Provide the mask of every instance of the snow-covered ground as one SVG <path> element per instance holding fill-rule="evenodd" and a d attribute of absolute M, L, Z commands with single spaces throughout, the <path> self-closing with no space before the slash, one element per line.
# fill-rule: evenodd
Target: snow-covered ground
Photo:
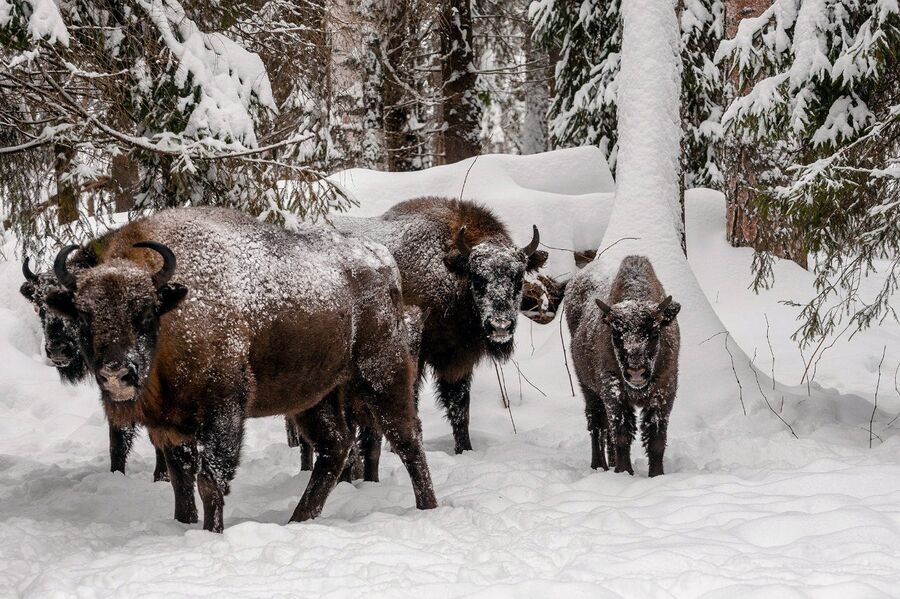
<path fill-rule="evenodd" d="M 811 294 L 811 276 L 790 263 L 777 263 L 775 288 L 758 296 L 747 290 L 751 252 L 724 243 L 724 202 L 718 193 L 696 189 L 687 196 L 687 224 L 690 264 L 721 321 L 729 330 L 741 387 L 729 369 L 709 369 L 697 344 L 683 346 L 681 389 L 673 413 L 665 476 L 649 480 L 642 450 L 636 447 L 636 476 L 592 471 L 580 396 L 572 396 L 559 336 L 569 345 L 565 326 L 520 320 L 515 361 L 502 367 L 512 410 L 503 409 L 493 366 L 480 367 L 473 387 L 473 452 L 455 457 L 449 427 L 427 396 L 421 405 L 428 458 L 441 508 L 426 513 L 415 510 L 409 479 L 395 455 L 384 452 L 381 483 L 339 484 L 319 520 L 302 524 L 285 524 L 309 476 L 299 472 L 299 453 L 287 447 L 279 418 L 249 422 L 242 463 L 226 504 L 226 533 L 216 535 L 173 522 L 171 488 L 151 481 L 154 455 L 146 438 L 138 439 L 126 476 L 108 473 L 106 426 L 92 384 L 64 388 L 42 356 L 37 319 L 17 291 L 21 280 L 18 261 L 0 263 L 0 596 L 47 597 L 233 596 L 534 597 L 896 597 L 900 588 L 900 420 L 888 426 L 900 406 L 893 375 L 900 359 L 900 326 L 892 322 L 834 345 L 819 362 L 813 386 L 798 385 L 805 367 L 791 338 L 795 309 L 778 303 L 786 299 L 801 300 Z M 579 149 L 528 157 L 489 156 L 420 173 L 390 175 L 356 170 L 335 177 L 361 202 L 357 214 L 374 214 L 407 197 L 426 194 L 458 195 L 468 170 L 464 195 L 492 205 L 524 244 L 534 221 L 548 246 L 583 249 L 599 245 L 612 207 L 611 180 L 597 150 Z M 574 270 L 571 252 L 554 250 L 549 268 L 558 276 Z M 886 349 L 870 450 L 868 429 L 881 354 Z M 761 392 L 797 433 L 797 440 L 767 407 Z M 760 384 L 744 361 L 755 354 Z M 726 351 L 724 335 L 705 343 L 715 345 Z"/>

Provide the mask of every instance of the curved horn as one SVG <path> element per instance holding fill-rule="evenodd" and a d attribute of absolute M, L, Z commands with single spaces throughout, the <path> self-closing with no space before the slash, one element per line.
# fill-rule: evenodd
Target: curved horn
<path fill-rule="evenodd" d="M 533 226 L 533 237 L 530 243 L 522 249 L 523 253 L 527 256 L 531 256 L 538 248 L 540 241 L 540 237 L 538 229 L 535 224 Z"/>
<path fill-rule="evenodd" d="M 60 284 L 73 291 L 76 289 L 76 280 L 73 274 L 67 270 L 66 262 L 70 253 L 80 248 L 78 245 L 70 245 L 63 248 L 57 255 L 54 262 L 54 273 Z"/>
<path fill-rule="evenodd" d="M 38 282 L 38 276 L 31 271 L 29 264 L 30 259 L 26 256 L 24 259 L 22 267 L 22 272 L 26 280 L 32 282 Z"/>
<path fill-rule="evenodd" d="M 657 309 L 658 313 L 662 313 L 672 302 L 674 298 L 670 295 L 670 296 L 666 297 L 659 305 Z"/>
<path fill-rule="evenodd" d="M 469 254 L 471 250 L 471 246 L 468 245 L 465 239 L 466 227 L 464 226 L 459 229 L 456 239 L 456 246 L 459 252 L 464 256 Z"/>
<path fill-rule="evenodd" d="M 153 284 L 158 289 L 167 283 L 174 274 L 177 263 L 175 255 L 168 247 L 160 243 L 152 241 L 144 241 L 132 245 L 136 248 L 146 248 L 157 252 L 163 259 L 163 267 L 156 273 L 152 277 Z"/>
<path fill-rule="evenodd" d="M 611 312 L 611 307 L 601 300 L 597 298 L 595 298 L 595 302 L 596 304 L 604 315 L 609 314 L 610 310 Z"/>

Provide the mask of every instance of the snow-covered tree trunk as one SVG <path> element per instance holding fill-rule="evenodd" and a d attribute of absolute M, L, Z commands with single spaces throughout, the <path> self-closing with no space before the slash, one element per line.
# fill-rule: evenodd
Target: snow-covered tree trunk
<path fill-rule="evenodd" d="M 682 352 L 691 355 L 691 361 L 681 361 L 679 402 L 702 402 L 709 405 L 710 413 L 728 411 L 739 412 L 741 407 L 734 397 L 736 391 L 729 354 L 722 349 L 722 342 L 701 342 L 726 330 L 699 285 L 681 249 L 682 223 L 679 201 L 681 143 L 679 28 L 676 16 L 676 0 L 630 0 L 622 3 L 623 17 L 622 58 L 617 102 L 618 112 L 619 153 L 616 169 L 616 190 L 614 207 L 596 259 L 586 268 L 597 281 L 610 281 L 615 275 L 623 258 L 630 255 L 642 255 L 649 258 L 667 293 L 683 306 L 678 318 L 682 337 Z M 748 376 L 748 360 L 732 342 L 731 349 L 742 377 Z M 674 423 L 680 417 L 677 405 L 673 412 Z"/>
<path fill-rule="evenodd" d="M 476 72 L 472 30 L 471 0 L 446 0 L 441 18 L 441 47 L 445 129 L 443 137 L 444 159 L 447 163 L 453 163 L 479 154 L 481 150 L 479 141 L 480 119 L 479 103 L 476 94 Z"/>

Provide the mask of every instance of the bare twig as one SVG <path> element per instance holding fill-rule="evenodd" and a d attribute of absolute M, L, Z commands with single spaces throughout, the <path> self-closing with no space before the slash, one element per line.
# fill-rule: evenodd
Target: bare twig
<path fill-rule="evenodd" d="M 566 368 L 570 385 L 572 396 L 575 397 L 575 392 L 571 372 L 569 368 L 566 352 L 566 350 L 562 328 L 562 314 L 564 307 L 560 309 L 560 313 L 558 317 L 559 321 L 559 331 L 565 367 Z"/>
<path fill-rule="evenodd" d="M 517 434 L 517 430 L 512 413 L 511 406 L 505 386 L 505 377 L 501 378 L 501 370 L 496 360 L 493 360 L 497 376 L 498 384 L 501 390 L 501 398 L 509 414 L 512 427 L 515 435 Z"/>
<path fill-rule="evenodd" d="M 475 165 L 480 155 L 476 155 L 472 161 L 472 162 L 466 171 L 459 195 L 459 201 L 462 201 L 464 191 L 467 181 L 470 172 Z"/>
<path fill-rule="evenodd" d="M 527 376 L 525 376 L 521 369 L 516 360 L 511 360 L 519 373 L 520 377 L 524 379 L 529 385 L 540 393 L 545 397 L 547 397 L 546 393 L 542 391 L 542 390 L 529 380 Z"/>
<path fill-rule="evenodd" d="M 794 438 L 799 439 L 799 438 L 790 424 L 773 408 L 760 383 L 758 372 L 753 366 L 753 362 L 756 357 L 756 352 L 754 352 L 754 356 L 751 360 L 749 365 L 754 375 L 759 391 L 763 398 L 767 406 L 772 413 L 787 427 Z"/>
<path fill-rule="evenodd" d="M 886 350 L 886 344 L 883 349 L 883 352 L 879 363 L 877 380 L 874 395 L 874 403 L 869 425 L 869 448 L 872 449 L 873 439 L 873 425 L 877 407 L 878 394 L 880 386 L 882 367 L 885 358 Z"/>
<path fill-rule="evenodd" d="M 770 336 L 770 324 L 766 313 L 764 313 L 766 324 L 766 337 L 772 361 L 771 369 L 772 387 L 774 392 L 776 386 L 775 383 L 775 356 Z"/>
<path fill-rule="evenodd" d="M 900 372 L 900 362 L 898 362 L 898 365 L 894 375 L 894 385 L 895 391 L 900 397 L 900 386 L 898 386 L 898 372 Z M 891 427 L 896 420 L 900 417 L 900 411 L 888 423 L 885 428 L 885 430 Z"/>

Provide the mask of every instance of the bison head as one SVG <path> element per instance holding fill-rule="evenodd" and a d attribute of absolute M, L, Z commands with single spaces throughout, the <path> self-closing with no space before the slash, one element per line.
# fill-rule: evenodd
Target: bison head
<path fill-rule="evenodd" d="M 664 328 L 674 321 L 682 307 L 669 296 L 659 303 L 628 300 L 609 306 L 599 299 L 595 300 L 602 313 L 603 322 L 609 327 L 614 354 L 624 381 L 629 387 L 638 390 L 646 388 L 653 379 L 656 371 L 661 336 Z"/>
<path fill-rule="evenodd" d="M 513 338 L 522 297 L 523 281 L 526 270 L 532 270 L 540 267 L 547 258 L 546 252 L 538 252 L 539 236 L 538 229 L 533 227 L 533 240 L 523 248 L 517 248 L 508 243 L 489 239 L 471 247 L 466 240 L 466 227 L 461 227 L 456 235 L 454 247 L 447 253 L 444 260 L 449 270 L 467 280 L 467 289 L 474 307 L 481 334 L 491 348 L 498 356 L 511 352 Z"/>
<path fill-rule="evenodd" d="M 64 289 L 47 295 L 47 304 L 62 316 L 77 322 L 82 340 L 82 351 L 96 377 L 104 401 L 124 402 L 137 400 L 144 387 L 157 349 L 161 316 L 176 307 L 187 294 L 187 289 L 180 284 L 168 282 L 175 270 L 176 260 L 172 251 L 162 244 L 148 241 L 138 243 L 133 247 L 153 249 L 163 257 L 163 268 L 152 275 L 132 262 L 121 260 L 80 271 L 76 277 L 66 269 L 66 256 L 78 246 L 69 246 L 60 252 L 55 260 L 54 273 Z"/>
<path fill-rule="evenodd" d="M 47 357 L 53 364 L 64 381 L 75 382 L 82 379 L 86 373 L 87 368 L 80 351 L 80 335 L 79 328 L 73 320 L 65 317 L 48 308 L 46 299 L 49 294 L 63 290 L 51 272 L 36 274 L 31 271 L 28 257 L 23 262 L 22 271 L 26 280 L 20 288 L 21 294 L 30 302 L 40 319 L 44 337 L 44 350 Z"/>

